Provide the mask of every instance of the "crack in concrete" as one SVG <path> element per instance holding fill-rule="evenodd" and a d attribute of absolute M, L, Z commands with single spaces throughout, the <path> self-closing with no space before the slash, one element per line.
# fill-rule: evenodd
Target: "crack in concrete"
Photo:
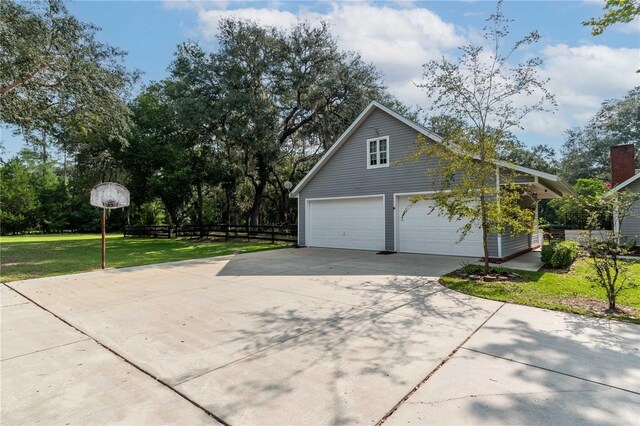
<path fill-rule="evenodd" d="M 466 348 L 461 348 L 463 349 L 472 352 L 496 358 L 539 369 L 577 379 L 591 383 L 634 394 L 640 395 L 640 392 L 634 391 L 594 380 L 589 379 L 582 377 L 540 366 L 535 365 L 509 358 L 485 352 L 474 349 Z"/>
<path fill-rule="evenodd" d="M 50 347 L 30 352 L 6 358 L 1 359 L 0 361 L 6 361 L 38 353 L 67 346 L 86 341 L 91 339 L 87 337 L 87 338 L 82 339 L 71 342 Z"/>
<path fill-rule="evenodd" d="M 472 398 L 478 398 L 500 396 L 508 396 L 531 395 L 548 394 L 571 393 L 590 393 L 603 392 L 606 390 L 598 389 L 592 390 L 564 390 L 548 391 L 526 392 L 515 392 L 497 393 L 487 394 L 469 395 L 461 397 L 457 397 L 434 401 L 423 401 L 411 402 L 407 401 L 407 404 L 412 405 L 433 405 L 448 402 L 467 399 Z"/>

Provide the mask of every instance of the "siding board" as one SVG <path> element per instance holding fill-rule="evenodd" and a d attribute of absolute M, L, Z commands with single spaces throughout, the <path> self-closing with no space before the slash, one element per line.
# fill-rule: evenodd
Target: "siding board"
<path fill-rule="evenodd" d="M 640 245 L 640 201 L 636 201 L 630 213 L 620 225 L 620 232 L 626 241 L 630 243 L 635 242 L 636 245 Z M 640 193 L 640 180 L 636 180 L 636 181 L 628 185 L 625 189 L 636 193 Z"/>
<path fill-rule="evenodd" d="M 435 160 L 423 158 L 417 162 L 407 161 L 407 156 L 416 150 L 417 131 L 379 109 L 375 109 L 334 154 L 331 158 L 301 190 L 298 199 L 299 223 L 299 245 L 306 245 L 305 224 L 305 199 L 310 198 L 339 197 L 385 194 L 385 250 L 395 250 L 394 203 L 394 193 L 408 193 L 435 190 L 431 177 L 426 176 L 425 170 L 435 164 Z M 389 167 L 367 169 L 367 138 L 389 136 Z M 490 256 L 497 256 L 497 236 L 489 236 Z"/>

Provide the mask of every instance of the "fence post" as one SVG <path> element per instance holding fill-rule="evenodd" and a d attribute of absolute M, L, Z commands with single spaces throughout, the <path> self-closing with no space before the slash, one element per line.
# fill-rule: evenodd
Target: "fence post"
<path fill-rule="evenodd" d="M 273 225 L 271 228 L 271 241 L 273 245 L 275 242 L 275 228 Z"/>
<path fill-rule="evenodd" d="M 168 239 L 171 239 L 171 226 L 169 225 L 168 224 L 167 229 Z"/>
<path fill-rule="evenodd" d="M 229 238 L 230 230 L 230 224 L 226 224 L 225 229 L 225 240 L 226 242 Z"/>

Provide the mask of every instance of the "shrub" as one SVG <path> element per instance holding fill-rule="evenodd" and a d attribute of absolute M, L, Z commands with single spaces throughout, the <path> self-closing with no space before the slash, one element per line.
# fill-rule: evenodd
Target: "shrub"
<path fill-rule="evenodd" d="M 578 243 L 571 241 L 565 241 L 561 242 L 552 242 L 549 244 L 543 246 L 541 254 L 541 261 L 552 268 L 567 268 L 575 261 L 579 253 L 579 247 Z"/>

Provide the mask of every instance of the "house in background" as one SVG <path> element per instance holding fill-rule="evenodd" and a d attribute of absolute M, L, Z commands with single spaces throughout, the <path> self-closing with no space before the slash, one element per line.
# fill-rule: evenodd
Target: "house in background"
<path fill-rule="evenodd" d="M 340 137 L 303 179 L 291 192 L 291 196 L 298 199 L 298 244 L 304 246 L 482 257 L 482 231 L 476 227 L 463 241 L 458 243 L 462 222 L 449 220 L 435 211 L 428 215 L 434 205 L 433 201 L 420 201 L 403 215 L 413 195 L 434 193 L 435 189 L 425 174 L 425 170 L 434 164 L 426 158 L 417 163 L 401 161 L 416 149 L 416 138 L 420 133 L 435 144 L 443 140 L 431 131 L 376 102 L 372 102 Z M 567 194 L 575 194 L 572 187 L 554 175 L 507 163 L 499 163 L 497 167 L 497 179 L 502 172 L 517 173 L 517 182 L 527 187 L 538 199 L 557 198 Z M 504 260 L 531 250 L 541 243 L 539 231 L 529 235 L 489 235 L 490 257 Z"/>
<path fill-rule="evenodd" d="M 636 170 L 635 151 L 635 144 L 611 146 L 610 157 L 612 176 L 611 183 L 613 187 L 611 192 L 614 193 L 625 190 L 640 194 L 640 171 Z M 614 231 L 620 234 L 625 242 L 632 243 L 636 245 L 640 245 L 640 201 L 636 201 L 630 212 L 621 222 L 614 216 Z"/>

